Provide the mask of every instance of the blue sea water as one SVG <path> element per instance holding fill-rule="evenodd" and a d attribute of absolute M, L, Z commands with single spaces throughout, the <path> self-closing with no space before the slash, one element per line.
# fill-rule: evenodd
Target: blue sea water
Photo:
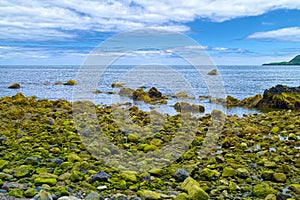
<path fill-rule="evenodd" d="M 80 73 L 84 73 L 84 71 L 80 70 L 80 66 L 22 66 L 0 66 L 0 97 L 13 95 L 20 91 L 27 96 L 36 96 L 37 98 L 58 99 L 64 99 L 72 101 L 74 87 L 63 85 L 54 85 L 57 81 L 66 82 L 71 79 L 76 79 Z M 171 66 L 172 70 L 164 70 L 153 68 L 148 68 L 143 75 L 141 69 L 137 70 L 132 66 L 121 65 L 123 66 L 108 66 L 96 84 L 94 89 L 99 89 L 102 93 L 95 95 L 94 102 L 107 104 L 116 103 L 113 99 L 114 95 L 104 93 L 114 91 L 111 85 L 112 82 L 124 80 L 135 84 L 135 86 L 144 86 L 148 87 L 155 86 L 165 94 L 173 93 L 170 89 L 160 83 L 167 83 L 171 86 L 176 83 L 180 85 L 178 74 L 195 89 L 194 93 L 196 97 L 203 95 L 208 95 L 209 91 L 205 81 L 205 77 L 201 77 L 191 66 Z M 241 99 L 260 93 L 261 95 L 264 90 L 276 85 L 281 84 L 291 86 L 300 86 L 300 66 L 218 66 L 217 69 L 222 81 L 226 94 Z M 241 114 L 257 111 L 240 108 L 235 108 L 226 111 L 230 114 Z M 170 106 L 177 100 L 170 100 L 167 106 L 161 106 L 161 110 L 170 114 L 176 113 Z M 212 108 L 207 99 L 202 101 L 194 100 L 194 102 L 203 104 L 206 108 L 206 113 L 210 112 Z M 21 89 L 8 89 L 8 85 L 17 82 L 21 85 Z M 142 104 L 143 109 L 147 110 L 151 105 Z M 98 70 L 94 68 L 92 69 L 84 69 L 88 71 L 87 76 L 93 70 Z M 150 81 L 143 79 L 151 73 Z M 130 99 L 125 99 L 125 101 L 130 101 Z"/>

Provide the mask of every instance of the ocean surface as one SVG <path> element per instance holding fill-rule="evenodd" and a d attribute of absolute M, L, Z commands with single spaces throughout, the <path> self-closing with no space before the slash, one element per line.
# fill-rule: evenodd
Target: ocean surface
<path fill-rule="evenodd" d="M 133 102 L 127 98 L 121 98 L 117 95 L 113 94 L 106 94 L 106 92 L 115 92 L 118 90 L 111 87 L 111 83 L 118 81 L 125 82 L 125 87 L 136 88 L 142 86 L 149 88 L 153 86 L 157 87 L 163 94 L 168 94 L 172 95 L 175 91 L 186 91 L 197 99 L 193 100 L 185 100 L 194 103 L 198 103 L 204 105 L 206 109 L 206 113 L 210 113 L 216 106 L 209 103 L 208 98 L 201 101 L 197 97 L 204 95 L 210 95 L 211 89 L 207 85 L 206 75 L 200 73 L 191 66 L 172 66 L 168 68 L 164 68 L 152 66 L 148 66 L 140 68 L 132 66 L 110 66 L 106 68 L 83 68 L 79 66 L 22 66 L 0 66 L 0 97 L 7 96 L 11 96 L 21 91 L 25 96 L 35 96 L 40 99 L 64 99 L 72 101 L 74 94 L 74 86 L 60 85 L 56 85 L 55 82 L 66 82 L 71 79 L 77 79 L 80 77 L 84 77 L 92 81 L 88 92 L 92 93 L 92 89 L 97 89 L 102 92 L 98 94 L 93 94 L 93 102 L 99 104 L 111 104 L 120 102 L 130 102 L 138 104 L 144 110 L 149 110 L 151 106 L 140 102 Z M 230 95 L 235 97 L 241 99 L 258 94 L 263 94 L 264 90 L 276 85 L 281 84 L 291 86 L 300 86 L 300 66 L 216 66 L 220 79 L 216 85 L 222 85 L 226 95 Z M 161 112 L 172 114 L 177 113 L 171 106 L 179 99 L 173 99 L 168 101 L 168 105 L 163 105 L 155 107 Z M 259 112 L 254 109 L 236 108 L 226 109 L 226 114 L 236 114 L 240 115 L 252 112 Z M 21 89 L 7 89 L 9 85 L 16 82 L 21 85 Z M 97 81 L 95 81 L 95 74 L 99 74 Z"/>

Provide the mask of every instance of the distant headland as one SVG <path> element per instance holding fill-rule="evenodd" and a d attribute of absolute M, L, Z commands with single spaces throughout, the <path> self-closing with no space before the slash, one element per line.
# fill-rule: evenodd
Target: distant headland
<path fill-rule="evenodd" d="M 284 61 L 286 62 L 281 62 L 267 63 L 262 64 L 265 65 L 300 65 L 300 55 L 297 55 L 297 56 L 293 58 L 293 59 L 288 62 Z"/>

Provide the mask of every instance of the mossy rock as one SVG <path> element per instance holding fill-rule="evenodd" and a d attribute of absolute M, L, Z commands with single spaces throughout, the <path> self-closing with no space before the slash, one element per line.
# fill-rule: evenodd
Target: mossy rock
<path fill-rule="evenodd" d="M 72 85 L 70 86 L 75 85 L 77 84 L 76 81 L 76 80 L 69 80 L 65 83 L 63 84 L 66 85 Z"/>
<path fill-rule="evenodd" d="M 193 190 L 193 186 L 197 186 L 200 187 L 200 185 L 197 181 L 190 177 L 188 177 L 188 179 L 187 177 L 181 185 L 181 188 L 183 191 L 190 192 L 188 191 Z"/>
<path fill-rule="evenodd" d="M 214 178 L 219 176 L 220 174 L 218 171 L 207 168 L 204 169 L 199 172 L 200 179 L 205 180 L 212 180 Z"/>
<path fill-rule="evenodd" d="M 65 196 L 69 196 L 68 187 L 64 186 L 53 186 L 55 187 L 51 187 L 49 191 L 52 193 L 53 193 L 58 197 Z"/>
<path fill-rule="evenodd" d="M 24 194 L 23 190 L 18 189 L 16 188 L 12 188 L 14 189 L 10 189 L 8 193 L 9 196 L 12 196 L 18 198 L 22 198 Z"/>
<path fill-rule="evenodd" d="M 82 160 L 82 158 L 76 154 L 74 153 L 72 153 L 67 156 L 68 161 L 72 163 L 77 162 L 81 162 Z"/>
<path fill-rule="evenodd" d="M 143 149 L 144 151 L 145 152 L 154 151 L 158 149 L 158 147 L 154 145 L 152 145 L 146 144 Z"/>
<path fill-rule="evenodd" d="M 30 198 L 36 195 L 37 193 L 37 192 L 34 188 L 30 188 L 26 190 L 24 194 L 25 197 Z"/>
<path fill-rule="evenodd" d="M 10 89 L 19 89 L 21 87 L 19 83 L 14 83 L 10 85 L 7 87 Z"/>
<path fill-rule="evenodd" d="M 34 200 L 52 200 L 52 197 L 50 193 L 44 190 L 40 190 L 39 193 L 34 196 Z"/>
<path fill-rule="evenodd" d="M 55 186 L 57 182 L 58 181 L 54 178 L 45 178 L 37 177 L 39 178 L 35 178 L 34 181 L 35 185 L 40 186 L 44 184 L 46 184 L 50 186 Z"/>
<path fill-rule="evenodd" d="M 239 168 L 235 171 L 237 171 L 237 175 L 242 178 L 246 178 L 250 176 L 250 174 L 247 168 Z"/>
<path fill-rule="evenodd" d="M 189 200 L 189 195 L 185 193 L 181 193 L 174 199 L 177 200 Z"/>
<path fill-rule="evenodd" d="M 160 168 L 153 168 L 155 169 L 152 169 L 148 172 L 152 175 L 157 176 L 159 177 L 162 176 L 165 172 L 166 171 Z"/>
<path fill-rule="evenodd" d="M 231 167 L 226 167 L 223 169 L 222 176 L 225 177 L 231 177 L 236 175 L 236 171 Z"/>
<path fill-rule="evenodd" d="M 111 85 L 112 88 L 123 87 L 125 83 L 121 82 L 113 82 Z"/>
<path fill-rule="evenodd" d="M 19 167 L 18 167 L 13 170 L 13 176 L 17 178 L 27 177 L 30 176 L 33 170 L 32 166 L 28 165 L 23 165 Z"/>
<path fill-rule="evenodd" d="M 121 177 L 126 181 L 132 182 L 136 182 L 137 180 L 137 172 L 135 171 L 122 171 L 120 174 Z"/>
<path fill-rule="evenodd" d="M 292 184 L 288 186 L 292 188 L 293 188 L 294 191 L 298 194 L 300 194 L 300 184 L 294 183 L 296 184 Z"/>
<path fill-rule="evenodd" d="M 79 171 L 75 170 L 74 170 L 71 175 L 70 178 L 70 180 L 74 182 L 81 181 L 84 179 L 84 174 Z"/>
<path fill-rule="evenodd" d="M 264 198 L 269 194 L 275 194 L 276 192 L 268 183 L 264 182 L 263 183 L 255 185 L 253 188 L 253 196 L 260 198 Z"/>
<path fill-rule="evenodd" d="M 0 171 L 1 171 L 10 163 L 6 160 L 2 160 L 1 158 L 0 163 Z"/>
<path fill-rule="evenodd" d="M 268 181 L 272 180 L 272 179 L 274 172 L 275 171 L 270 170 L 266 170 L 262 172 L 262 177 L 264 180 L 268 180 Z"/>
<path fill-rule="evenodd" d="M 127 141 L 133 142 L 137 142 L 139 139 L 140 138 L 139 135 L 135 134 L 128 134 L 127 139 L 129 140 Z"/>
<path fill-rule="evenodd" d="M 275 182 L 284 183 L 286 180 L 286 175 L 283 173 L 274 173 L 273 175 L 273 179 Z"/>
<path fill-rule="evenodd" d="M 207 200 L 209 199 L 209 195 L 202 189 L 199 187 L 195 185 L 194 185 L 188 193 L 189 195 L 189 199 L 192 200 Z"/>
<path fill-rule="evenodd" d="M 142 197 L 140 198 L 147 200 L 145 199 L 152 200 L 156 200 L 161 199 L 161 194 L 154 191 L 148 190 L 142 190 L 137 192 L 138 196 Z"/>

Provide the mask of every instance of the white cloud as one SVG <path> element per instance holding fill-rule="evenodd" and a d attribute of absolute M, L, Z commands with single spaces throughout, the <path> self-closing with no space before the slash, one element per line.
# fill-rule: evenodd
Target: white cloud
<path fill-rule="evenodd" d="M 253 39 L 272 40 L 278 40 L 287 41 L 300 42 L 300 27 L 291 27 L 287 28 L 284 28 L 270 31 L 262 32 L 257 32 L 252 34 L 247 37 L 249 39 Z"/>
<path fill-rule="evenodd" d="M 239 0 L 192 0 L 188 1 L 176 0 L 162 0 L 158 1 L 138 0 L 134 1 L 130 0 L 101 1 L 95 0 L 46 0 L 42 1 L 34 0 L 29 1 L 17 0 L 12 1 L 8 0 L 1 0 L 0 3 L 0 38 L 4 39 L 8 38 L 21 39 L 44 40 L 63 38 L 69 39 L 76 37 L 76 31 L 87 31 L 115 32 L 152 27 L 182 32 L 190 30 L 184 23 L 193 21 L 198 18 L 202 18 L 213 21 L 220 22 L 239 17 L 259 15 L 275 9 L 300 9 L 300 0 L 278 0 L 274 1 L 256 0 L 249 1 Z"/>

